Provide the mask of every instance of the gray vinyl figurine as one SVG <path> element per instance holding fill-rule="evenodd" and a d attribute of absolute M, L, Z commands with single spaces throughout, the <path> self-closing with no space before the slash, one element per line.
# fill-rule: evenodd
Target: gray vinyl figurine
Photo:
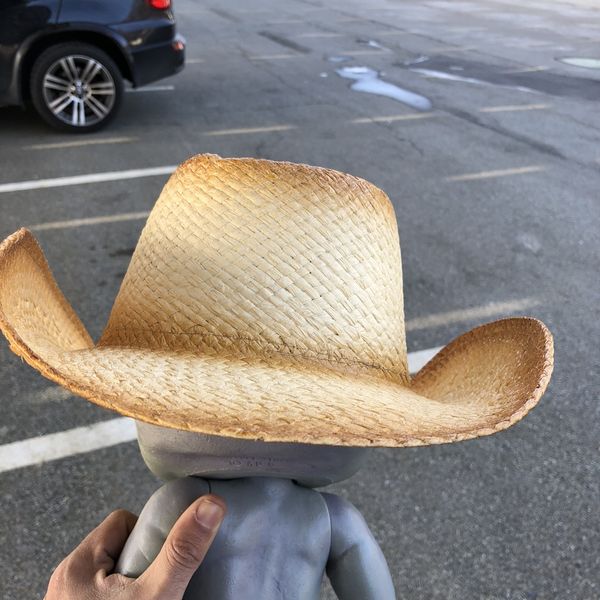
<path fill-rule="evenodd" d="M 117 572 L 136 578 L 148 567 L 158 553 L 177 518 L 195 499 L 204 494 L 215 493 L 226 500 L 227 516 L 205 560 L 191 580 L 184 600 L 253 600 L 318 600 L 325 570 L 338 597 L 342 600 L 395 600 L 394 586 L 384 557 L 362 516 L 353 505 L 336 495 L 318 492 L 312 488 L 346 479 L 359 469 L 366 450 L 361 448 L 249 441 L 173 430 L 137 422 L 138 440 L 145 462 L 153 473 L 168 482 L 151 497 L 144 508 L 118 562 Z"/>
<path fill-rule="evenodd" d="M 364 519 L 347 500 L 313 489 L 347 479 L 357 471 L 368 447 L 402 447 L 454 442 L 494 433 L 517 422 L 538 402 L 550 379 L 553 362 L 552 336 L 541 322 L 533 318 L 508 318 L 473 329 L 448 345 L 413 377 L 409 376 L 405 336 L 400 248 L 395 212 L 385 193 L 365 180 L 332 170 L 283 162 L 198 155 L 183 163 L 168 180 L 146 223 L 101 338 L 95 344 L 53 278 L 40 246 L 30 232 L 21 228 L 0 245 L 0 328 L 14 351 L 45 376 L 92 402 L 136 419 L 140 450 L 149 469 L 167 482 L 149 499 L 118 560 L 118 572 L 138 577 L 154 559 L 178 516 L 198 497 L 209 492 L 224 497 L 228 512 L 211 548 L 187 589 L 185 600 L 317 600 L 325 572 L 340 600 L 393 600 L 396 594 L 386 562 Z"/>

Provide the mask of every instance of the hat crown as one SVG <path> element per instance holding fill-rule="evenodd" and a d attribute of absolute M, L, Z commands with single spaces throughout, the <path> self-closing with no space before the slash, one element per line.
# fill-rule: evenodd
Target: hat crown
<path fill-rule="evenodd" d="M 293 164 L 251 159 L 224 159 L 204 154 L 184 162 L 169 179 L 146 223 L 99 345 L 136 347 L 219 356 L 243 360 L 291 360 L 357 374 L 367 373 L 404 383 L 408 381 L 404 326 L 400 250 L 395 215 L 389 199 L 381 190 L 361 179 L 330 170 Z"/>

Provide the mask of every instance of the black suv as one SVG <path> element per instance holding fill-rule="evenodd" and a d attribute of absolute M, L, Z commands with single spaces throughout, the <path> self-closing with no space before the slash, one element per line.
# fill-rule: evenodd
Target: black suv
<path fill-rule="evenodd" d="M 43 119 L 51 125 L 68 131 L 85 132 L 99 129 L 115 116 L 123 95 L 123 80 L 127 79 L 136 87 L 173 74 L 183 67 L 185 42 L 176 32 L 175 21 L 170 0 L 0 0 L 0 105 L 22 105 L 30 101 Z"/>

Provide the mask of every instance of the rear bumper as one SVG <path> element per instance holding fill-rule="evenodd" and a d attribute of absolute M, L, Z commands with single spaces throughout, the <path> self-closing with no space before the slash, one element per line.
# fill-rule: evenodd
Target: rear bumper
<path fill-rule="evenodd" d="M 131 71 L 132 84 L 136 87 L 173 75 L 184 66 L 185 56 L 185 39 L 176 33 L 176 26 L 175 19 L 172 13 L 168 12 L 159 15 L 155 18 L 121 23 L 110 26 L 111 30 L 117 33 L 123 41 L 124 48 L 127 55 Z"/>
<path fill-rule="evenodd" d="M 177 33 L 170 41 L 144 46 L 131 51 L 132 67 L 134 80 L 133 82 L 134 86 L 141 86 L 172 75 L 176 73 L 182 69 L 185 63 L 185 39 Z"/>

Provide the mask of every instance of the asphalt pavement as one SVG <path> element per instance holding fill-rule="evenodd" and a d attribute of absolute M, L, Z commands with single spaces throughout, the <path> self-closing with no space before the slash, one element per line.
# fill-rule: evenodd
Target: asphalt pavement
<path fill-rule="evenodd" d="M 180 74 L 126 95 L 120 115 L 107 130 L 81 138 L 47 130 L 33 113 L 13 108 L 0 109 L 0 237 L 29 225 L 41 243 L 61 287 L 95 339 L 102 331 L 142 226 L 172 166 L 198 152 L 304 162 L 351 172 L 384 188 L 395 206 L 401 236 L 409 351 L 438 347 L 477 324 L 511 314 L 528 314 L 544 320 L 555 336 L 556 368 L 548 391 L 534 412 L 506 432 L 477 440 L 427 448 L 373 450 L 365 468 L 350 480 L 332 487 L 361 509 L 387 557 L 400 598 L 407 600 L 597 600 L 600 596 L 599 338 L 600 334 L 600 69 L 576 67 L 561 58 L 600 58 L 600 7 L 596 1 L 435 0 L 425 1 L 306 0 L 204 3 L 180 0 L 174 4 L 180 30 L 187 39 L 188 64 Z M 109 512 L 119 506 L 137 512 L 159 484 L 143 465 L 135 440 L 0 473 L 0 597 L 7 600 L 42 597 L 52 568 Z M 0 343 L 1 413 L 0 446 L 103 422 L 116 416 L 60 390 L 21 361 Z M 401 101 L 350 88 L 364 73 L 430 100 L 433 109 L 422 112 Z M 41 180 L 112 173 L 97 183 Z M 325 585 L 323 598 L 334 598 Z"/>

